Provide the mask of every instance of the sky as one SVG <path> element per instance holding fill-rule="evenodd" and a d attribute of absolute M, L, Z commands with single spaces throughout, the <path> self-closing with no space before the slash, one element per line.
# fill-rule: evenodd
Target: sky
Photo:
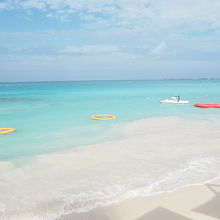
<path fill-rule="evenodd" d="M 187 78 L 220 78 L 220 0 L 0 0 L 0 82 L 17 81 L 49 81 L 90 80 L 152 79 Z"/>

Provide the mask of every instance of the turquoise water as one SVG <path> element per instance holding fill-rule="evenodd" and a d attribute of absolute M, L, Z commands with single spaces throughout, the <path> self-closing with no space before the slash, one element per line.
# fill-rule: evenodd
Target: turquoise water
<path fill-rule="evenodd" d="M 118 123 L 130 121 L 143 118 L 169 116 L 176 116 L 188 118 L 208 118 L 209 115 L 220 115 L 220 109 L 200 109 L 193 107 L 193 103 L 220 103 L 220 80 L 182 80 L 178 81 L 174 80 L 165 80 L 163 81 L 102 81 L 80 82 L 47 82 L 25 83 L 0 83 L 0 127 L 10 127 L 18 129 L 15 133 L 0 136 L 0 160 L 8 160 L 21 157 L 62 150 L 81 145 L 119 138 L 120 134 L 114 133 L 113 126 Z M 169 98 L 175 95 L 179 95 L 185 100 L 189 100 L 190 104 L 182 106 L 176 105 L 168 105 L 160 104 L 159 100 Z M 90 116 L 95 114 L 112 114 L 118 117 L 116 120 L 108 121 L 99 121 L 91 120 Z"/>
<path fill-rule="evenodd" d="M 0 136 L 0 186 L 1 190 L 0 207 L 0 218 L 7 219 L 41 219 L 56 220 L 63 216 L 73 213 L 86 212 L 98 206 L 110 204 L 134 197 L 154 195 L 160 193 L 176 190 L 183 187 L 196 184 L 203 184 L 215 178 L 219 178 L 220 168 L 220 109 L 203 109 L 194 107 L 194 103 L 220 103 L 220 80 L 169 80 L 162 81 L 108 81 L 86 82 L 50 82 L 28 83 L 0 83 L 0 127 L 8 127 L 17 128 L 16 132 Z M 186 105 L 180 105 L 160 104 L 159 100 L 169 98 L 175 95 L 180 95 L 182 99 L 191 101 Z M 117 120 L 105 121 L 97 121 L 90 118 L 93 114 L 112 114 L 117 116 Z"/>

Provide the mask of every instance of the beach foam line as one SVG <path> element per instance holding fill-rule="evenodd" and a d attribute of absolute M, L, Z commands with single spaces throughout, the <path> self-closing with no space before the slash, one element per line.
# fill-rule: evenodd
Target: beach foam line
<path fill-rule="evenodd" d="M 0 207 L 0 216 L 9 219 L 56 219 L 72 213 L 87 212 L 93 208 L 117 202 L 132 197 L 147 196 L 174 190 L 188 185 L 204 183 L 219 176 L 220 166 L 220 153 L 219 146 L 220 142 L 219 127 L 219 122 L 213 123 L 206 121 L 194 121 L 171 117 L 165 118 L 155 118 L 139 120 L 129 123 L 118 124 L 113 128 L 122 133 L 123 139 L 85 146 L 66 151 L 36 156 L 27 160 L 7 161 L 0 161 L 0 176 L 1 180 L 0 185 L 1 190 Z"/>

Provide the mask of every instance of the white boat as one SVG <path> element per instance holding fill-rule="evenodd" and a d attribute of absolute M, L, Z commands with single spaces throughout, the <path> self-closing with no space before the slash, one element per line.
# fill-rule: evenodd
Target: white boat
<path fill-rule="evenodd" d="M 173 96 L 175 97 L 171 97 L 171 99 L 169 99 L 161 100 L 160 103 L 169 104 L 187 104 L 190 102 L 186 100 L 180 100 L 180 97 L 178 96 Z"/>

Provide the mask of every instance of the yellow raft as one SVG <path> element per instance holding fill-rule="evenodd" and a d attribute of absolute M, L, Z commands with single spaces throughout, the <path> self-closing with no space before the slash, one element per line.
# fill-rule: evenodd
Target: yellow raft
<path fill-rule="evenodd" d="M 107 115 L 103 114 L 101 115 L 93 115 L 91 118 L 95 120 L 112 120 L 118 118 L 116 116 L 112 115 Z"/>
<path fill-rule="evenodd" d="M 11 133 L 16 131 L 16 129 L 10 128 L 0 128 L 0 135 L 3 134 Z"/>

